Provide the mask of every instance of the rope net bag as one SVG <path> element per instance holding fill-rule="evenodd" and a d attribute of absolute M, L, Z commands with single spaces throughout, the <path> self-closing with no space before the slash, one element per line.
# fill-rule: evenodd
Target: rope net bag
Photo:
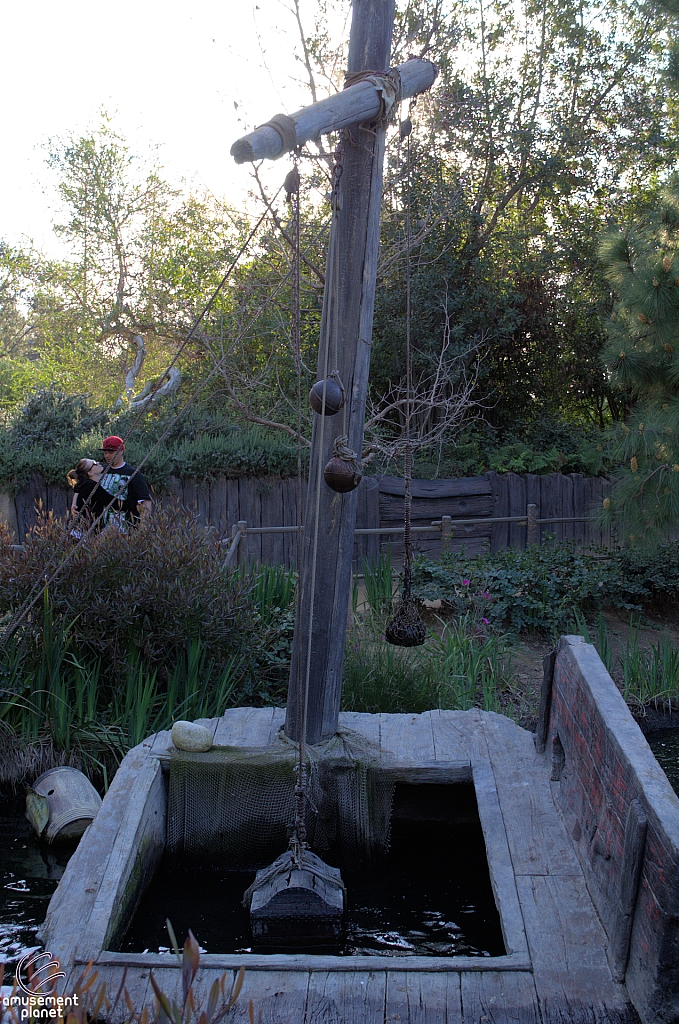
<path fill-rule="evenodd" d="M 407 397 L 405 431 L 404 488 L 404 573 L 400 600 L 385 630 L 385 639 L 393 645 L 404 647 L 420 646 L 425 642 L 427 631 L 411 595 L 412 573 L 411 504 L 412 454 L 413 447 L 410 434 L 412 410 L 412 367 L 410 325 L 411 319 L 411 205 L 410 201 L 411 175 L 410 133 L 412 126 L 409 118 L 401 124 L 401 136 L 407 138 L 407 192 L 406 215 L 407 256 L 406 265 L 406 377 Z"/>

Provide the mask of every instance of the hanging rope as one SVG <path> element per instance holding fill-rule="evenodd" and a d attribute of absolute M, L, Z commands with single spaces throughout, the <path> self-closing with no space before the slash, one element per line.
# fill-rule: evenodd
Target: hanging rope
<path fill-rule="evenodd" d="M 298 163 L 298 151 L 293 156 L 293 168 L 284 180 L 288 200 L 291 204 L 293 252 L 292 271 L 292 338 L 296 372 L 297 406 L 297 505 L 296 562 L 298 574 L 298 582 L 295 592 L 296 620 L 299 621 L 302 566 L 302 457 L 301 332 L 301 257 L 300 234 L 300 177 Z M 294 862 L 299 866 L 301 862 L 302 852 L 307 846 L 305 815 L 306 807 L 306 753 L 304 740 L 304 711 L 302 702 L 298 700 L 297 711 L 297 730 L 300 741 L 294 793 L 294 822 L 290 846 Z M 301 659 L 297 658 L 297 693 L 301 691 Z"/>
<path fill-rule="evenodd" d="M 412 451 L 411 432 L 412 398 L 411 310 L 411 158 L 410 133 L 412 126 L 409 119 L 401 125 L 401 135 L 406 137 L 407 155 L 406 230 L 407 251 L 406 270 L 406 410 L 404 440 L 405 447 L 404 460 L 404 570 L 401 597 L 393 615 L 385 630 L 385 639 L 393 645 L 408 647 L 422 645 L 426 638 L 426 628 L 411 596 L 412 572 L 411 506 Z"/>

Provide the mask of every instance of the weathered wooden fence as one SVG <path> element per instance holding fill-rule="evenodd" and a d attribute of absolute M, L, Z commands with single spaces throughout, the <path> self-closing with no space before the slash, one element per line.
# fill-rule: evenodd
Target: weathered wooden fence
<path fill-rule="evenodd" d="M 526 545 L 527 529 L 525 523 L 497 521 L 526 516 L 529 503 L 537 506 L 539 541 L 571 539 L 582 546 L 611 546 L 611 531 L 590 521 L 544 523 L 539 520 L 562 519 L 569 520 L 586 517 L 600 508 L 612 485 L 608 480 L 573 474 L 525 475 L 489 473 L 480 477 L 446 480 L 412 481 L 412 524 L 419 528 L 448 516 L 452 519 L 452 536 L 444 541 L 453 550 L 465 549 L 470 554 Z M 264 478 L 217 479 L 199 483 L 194 480 L 171 478 L 168 489 L 156 497 L 161 503 L 176 501 L 203 524 L 229 535 L 233 524 L 244 520 L 250 528 L 296 525 L 297 487 L 296 479 Z M 14 496 L 0 493 L 0 515 L 8 522 L 20 542 L 36 519 L 36 507 L 39 502 L 56 515 L 65 515 L 71 494 L 64 488 L 46 484 L 40 474 L 34 474 L 28 484 Z M 395 477 L 370 477 L 363 480 L 358 491 L 357 529 L 397 528 L 403 524 L 404 481 Z M 251 559 L 290 565 L 294 561 L 296 546 L 295 533 L 248 534 L 246 551 Z M 358 565 L 363 556 L 372 562 L 389 544 L 395 561 L 402 557 L 403 539 L 397 534 L 369 534 L 356 538 L 355 558 Z M 441 555 L 442 534 L 414 534 L 415 549 L 434 557 Z"/>

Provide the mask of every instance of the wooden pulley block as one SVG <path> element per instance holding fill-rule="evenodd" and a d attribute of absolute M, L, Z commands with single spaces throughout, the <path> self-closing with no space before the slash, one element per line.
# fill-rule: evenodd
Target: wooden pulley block
<path fill-rule="evenodd" d="M 332 490 L 341 493 L 346 493 L 355 489 L 361 483 L 362 475 L 356 462 L 349 462 L 334 455 L 324 468 L 324 477 L 327 484 Z"/>
<path fill-rule="evenodd" d="M 329 377 L 326 381 L 320 380 L 315 383 L 311 389 L 309 398 L 312 409 L 319 414 L 323 414 L 323 399 L 325 385 L 325 408 L 324 415 L 333 416 L 343 408 L 345 401 L 345 389 L 334 377 Z"/>

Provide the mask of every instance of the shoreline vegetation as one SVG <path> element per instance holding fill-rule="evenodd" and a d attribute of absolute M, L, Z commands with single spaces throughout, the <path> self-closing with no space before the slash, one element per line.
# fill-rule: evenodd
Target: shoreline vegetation
<path fill-rule="evenodd" d="M 180 718 L 219 717 L 229 706 L 285 704 L 294 619 L 295 574 L 277 566 L 256 566 L 231 572 L 223 567 L 223 548 L 177 508 L 163 510 L 130 534 L 103 533 L 76 549 L 61 574 L 45 588 L 45 567 L 68 540 L 66 524 L 46 516 L 30 534 L 23 552 L 14 551 L 8 531 L 0 533 L 0 610 L 5 628 L 27 597 L 38 593 L 39 601 L 7 643 L 0 659 L 0 790 L 14 790 L 54 765 L 69 764 L 84 771 L 104 792 L 127 749 Z M 654 608 L 676 608 L 679 591 L 679 551 L 675 543 L 649 553 L 617 552 L 602 560 L 563 544 L 524 551 L 511 550 L 469 558 L 451 554 L 438 563 L 419 557 L 414 568 L 414 590 L 429 629 L 425 646 L 405 651 L 386 644 L 384 634 L 399 582 L 386 555 L 355 579 L 344 669 L 343 710 L 418 713 L 435 707 L 465 710 L 474 706 L 508 715 L 528 729 L 535 728 L 543 655 L 561 632 L 580 633 L 594 643 L 637 719 L 679 710 L 679 633 L 653 620 Z"/>

